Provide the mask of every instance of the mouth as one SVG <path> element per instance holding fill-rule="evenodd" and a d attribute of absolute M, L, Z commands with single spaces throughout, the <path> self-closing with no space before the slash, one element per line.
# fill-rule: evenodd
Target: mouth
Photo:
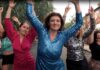
<path fill-rule="evenodd" d="M 100 41 L 100 37 L 99 39 L 96 39 L 96 41 Z"/>

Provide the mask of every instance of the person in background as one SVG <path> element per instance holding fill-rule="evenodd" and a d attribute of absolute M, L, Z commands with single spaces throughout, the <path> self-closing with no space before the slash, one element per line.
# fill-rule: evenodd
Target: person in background
<path fill-rule="evenodd" d="M 68 43 L 67 41 L 65 45 L 64 45 L 67 49 L 67 57 L 66 62 L 67 66 L 66 66 L 68 70 L 90 70 L 89 66 L 84 54 L 84 41 L 87 41 L 85 39 L 90 36 L 91 37 L 92 37 L 91 34 L 93 34 L 95 27 L 95 23 L 94 10 L 91 8 L 89 12 L 90 19 L 90 23 L 87 24 L 90 24 L 90 28 L 84 32 L 83 31 L 82 26 L 81 28 L 76 34 L 75 36 L 71 37 L 68 41 Z M 92 42 L 92 40 L 88 40 L 87 44 L 93 43 Z"/>
<path fill-rule="evenodd" d="M 91 55 L 92 55 L 90 60 L 89 63 L 91 70 L 100 70 L 100 30 L 95 30 L 94 34 L 93 35 L 93 41 L 89 46 L 89 47 L 91 51 Z M 90 41 L 89 38 L 88 41 Z"/>
<path fill-rule="evenodd" d="M 2 19 L 3 7 L 0 7 L 0 62 L 1 62 L 2 58 L 2 54 L 1 50 L 2 52 L 1 46 L 2 46 L 1 42 L 2 36 L 3 38 L 4 29 L 2 25 Z M 0 70 L 2 65 L 3 64 L 0 63 L 1 67 L 0 65 Z"/>
<path fill-rule="evenodd" d="M 2 19 L 3 7 L 0 7 L 0 38 L 2 38 L 4 31 L 4 29 L 2 25 Z"/>
<path fill-rule="evenodd" d="M 75 6 L 76 12 L 76 24 L 72 26 L 74 27 L 68 29 L 62 30 L 64 23 L 62 16 L 58 13 L 54 12 L 50 13 L 45 20 L 45 23 L 43 27 L 43 25 L 36 16 L 36 15 L 33 14 L 34 9 L 33 11 L 32 8 L 33 7 L 34 7 L 32 3 L 32 0 L 28 0 L 28 2 L 26 6 L 27 10 L 26 9 L 27 16 L 32 25 L 36 30 L 38 34 L 38 44 L 37 53 L 36 66 L 36 70 L 65 70 L 64 64 L 60 57 L 61 55 L 62 49 L 65 42 L 79 30 L 83 22 L 82 16 L 80 8 L 79 1 L 77 0 L 72 0 L 72 2 Z"/>
<path fill-rule="evenodd" d="M 2 39 L 2 49 L 1 47 L 2 51 L 2 70 L 9 70 L 10 67 L 10 70 L 13 69 L 13 65 L 14 55 L 12 47 L 12 44 L 8 37 L 7 38 L 6 33 L 4 33 L 4 35 Z"/>

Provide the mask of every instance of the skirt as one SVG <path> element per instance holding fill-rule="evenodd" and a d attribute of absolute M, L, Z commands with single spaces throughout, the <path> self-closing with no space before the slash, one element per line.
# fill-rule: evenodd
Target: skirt
<path fill-rule="evenodd" d="M 85 59 L 78 61 L 67 60 L 69 59 L 66 60 L 67 66 L 67 70 L 90 70 L 87 60 Z"/>
<path fill-rule="evenodd" d="M 11 64 L 15 63 L 14 62 L 14 54 L 9 54 L 11 55 L 2 55 L 2 65 Z"/>

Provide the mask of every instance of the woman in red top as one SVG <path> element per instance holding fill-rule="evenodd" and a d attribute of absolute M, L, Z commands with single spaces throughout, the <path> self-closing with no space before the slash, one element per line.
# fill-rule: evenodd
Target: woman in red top
<path fill-rule="evenodd" d="M 5 23 L 5 28 L 7 35 L 11 41 L 13 45 L 14 57 L 14 70 L 35 70 L 35 60 L 32 56 L 30 52 L 30 48 L 32 47 L 32 43 L 36 36 L 36 32 L 35 32 L 34 28 L 31 28 L 30 30 L 30 25 L 26 22 L 23 23 L 25 24 L 21 24 L 19 28 L 19 31 L 16 31 L 13 26 L 11 20 L 10 22 L 11 10 L 14 8 L 15 4 L 12 0 L 9 1 L 9 6 L 7 11 L 4 23 Z"/>

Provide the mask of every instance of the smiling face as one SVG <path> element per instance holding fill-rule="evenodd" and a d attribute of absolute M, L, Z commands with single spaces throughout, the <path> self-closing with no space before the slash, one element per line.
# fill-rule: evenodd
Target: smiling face
<path fill-rule="evenodd" d="M 57 31 L 60 29 L 61 25 L 61 21 L 59 17 L 57 16 L 52 16 L 49 23 L 50 25 L 50 30 Z"/>
<path fill-rule="evenodd" d="M 24 25 L 23 23 L 19 29 L 20 34 L 24 36 L 29 32 L 30 26 L 27 22 L 24 22 Z"/>
<path fill-rule="evenodd" d="M 64 22 L 62 16 L 58 13 L 53 12 L 51 13 L 46 17 L 45 21 L 45 25 L 44 25 L 47 29 L 47 30 L 60 31 L 61 31 L 64 25 Z"/>
<path fill-rule="evenodd" d="M 96 41 L 98 45 L 99 43 L 100 45 L 100 33 L 97 33 Z"/>

